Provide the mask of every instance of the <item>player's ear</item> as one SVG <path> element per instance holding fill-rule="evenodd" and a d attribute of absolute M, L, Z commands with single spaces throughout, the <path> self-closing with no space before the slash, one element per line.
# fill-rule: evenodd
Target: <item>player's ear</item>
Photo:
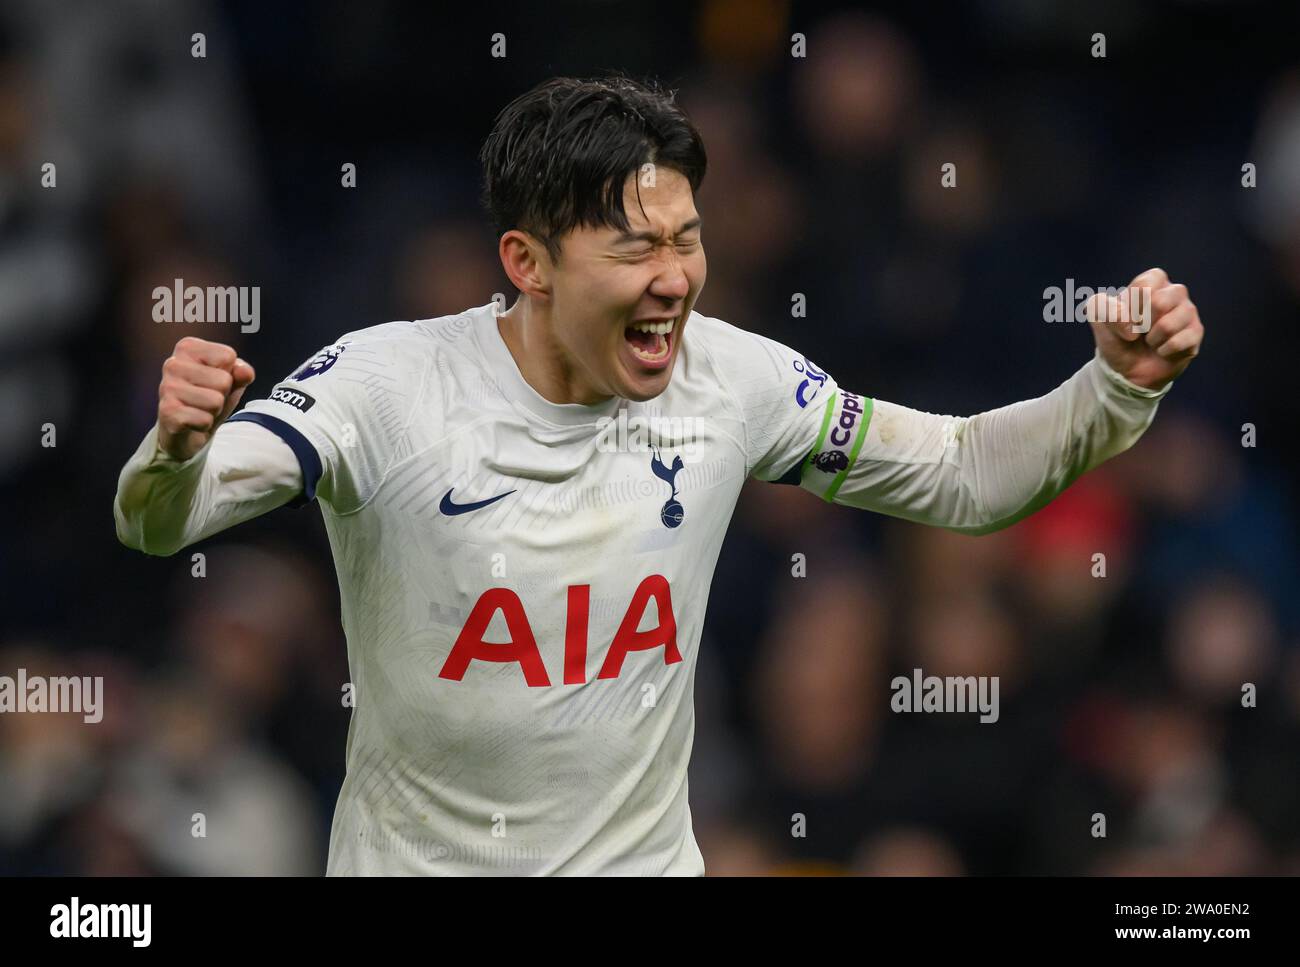
<path fill-rule="evenodd" d="M 513 285 L 522 293 L 536 296 L 549 295 L 553 268 L 545 247 L 540 240 L 529 233 L 513 228 L 502 236 L 499 243 L 499 253 L 504 270 Z"/>

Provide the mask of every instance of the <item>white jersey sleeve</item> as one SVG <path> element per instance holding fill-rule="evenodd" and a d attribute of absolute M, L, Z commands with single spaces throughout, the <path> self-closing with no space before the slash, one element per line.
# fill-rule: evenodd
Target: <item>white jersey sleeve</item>
<path fill-rule="evenodd" d="M 1099 354 L 1047 395 L 966 417 L 930 414 L 881 400 L 865 400 L 864 413 L 844 421 L 845 402 L 833 402 L 828 426 L 854 425 L 841 442 L 829 434 L 819 439 L 802 472 L 800 485 L 832 501 L 971 534 L 989 533 L 1010 525 L 1048 504 L 1080 475 L 1132 446 L 1146 431 L 1171 383 L 1156 392 L 1133 384 L 1109 367 Z"/>
<path fill-rule="evenodd" d="M 149 554 L 166 556 L 207 537 L 287 503 L 302 492 L 302 477 L 295 455 L 278 436 L 250 423 L 227 423 L 220 426 L 206 446 L 187 461 L 176 461 L 160 449 L 155 423 L 121 471 L 114 507 L 118 538 L 126 545 Z"/>
<path fill-rule="evenodd" d="M 187 461 L 174 461 L 158 447 L 156 424 L 121 471 L 113 509 L 119 538 L 126 545 L 151 554 L 169 555 L 188 545 L 285 504 L 304 505 L 319 495 L 338 515 L 363 507 L 400 453 L 413 402 L 422 393 L 426 356 L 401 349 L 406 324 L 393 323 L 350 334 L 318 353 L 274 387 L 267 399 L 250 402 L 218 428 L 206 446 Z"/>
<path fill-rule="evenodd" d="M 230 422 L 253 422 L 277 434 L 297 456 L 302 469 L 304 502 L 319 496 L 338 515 L 352 512 L 364 505 L 377 490 L 389 468 L 404 455 L 403 444 L 411 417 L 428 382 L 428 356 L 409 351 L 409 323 L 391 323 L 348 334 L 321 350 L 273 387 L 267 398 L 251 402 L 230 418 Z"/>
<path fill-rule="evenodd" d="M 708 343 L 724 396 L 732 400 L 739 411 L 741 446 L 745 453 L 747 475 L 766 481 L 797 482 L 800 468 L 815 446 L 829 412 L 828 403 L 839 388 L 832 377 L 800 353 L 772 339 L 711 318 L 698 320 L 710 326 Z"/>
<path fill-rule="evenodd" d="M 845 390 L 828 373 L 796 351 L 773 340 L 715 321 L 712 343 L 723 389 L 739 406 L 749 473 L 759 479 L 801 486 L 828 501 L 972 534 L 988 533 L 1010 525 L 1045 505 L 1081 474 L 1132 446 L 1148 427 L 1172 383 L 1155 392 L 1133 384 L 1109 367 L 1098 353 L 1067 380 L 1047 395 L 967 417 L 932 414 Z"/>

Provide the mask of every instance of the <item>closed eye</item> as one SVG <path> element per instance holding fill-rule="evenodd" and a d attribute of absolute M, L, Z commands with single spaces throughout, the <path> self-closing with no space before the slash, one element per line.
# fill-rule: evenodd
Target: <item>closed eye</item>
<path fill-rule="evenodd" d="M 684 239 L 676 242 L 676 248 L 686 250 L 692 250 L 700 244 L 698 237 L 693 239 Z M 655 250 L 654 248 L 649 248 L 638 251 L 627 253 L 625 257 L 635 260 L 637 260 L 651 256 Z"/>

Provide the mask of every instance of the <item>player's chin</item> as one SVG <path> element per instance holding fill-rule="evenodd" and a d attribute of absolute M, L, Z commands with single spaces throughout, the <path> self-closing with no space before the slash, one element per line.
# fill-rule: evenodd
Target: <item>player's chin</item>
<path fill-rule="evenodd" d="M 623 386 L 619 395 L 626 399 L 637 402 L 643 402 L 656 398 L 666 390 L 670 382 L 672 369 L 671 364 L 668 368 L 659 372 L 641 377 L 625 375 L 623 381 Z"/>

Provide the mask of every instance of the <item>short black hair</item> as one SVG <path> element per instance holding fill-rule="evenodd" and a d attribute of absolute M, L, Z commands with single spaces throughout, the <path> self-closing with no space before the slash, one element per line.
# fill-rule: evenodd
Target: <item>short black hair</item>
<path fill-rule="evenodd" d="M 479 155 L 484 169 L 482 200 L 498 236 L 512 229 L 525 230 L 542 241 L 553 261 L 559 261 L 561 237 L 579 226 L 610 226 L 626 232 L 630 227 L 622 201 L 627 178 L 648 162 L 680 171 L 696 193 L 705 175 L 707 159 L 700 133 L 675 101 L 676 92 L 662 89 L 655 81 L 639 82 L 619 73 L 599 78 L 583 79 L 564 77 L 549 79 L 515 99 L 499 113 Z"/>

